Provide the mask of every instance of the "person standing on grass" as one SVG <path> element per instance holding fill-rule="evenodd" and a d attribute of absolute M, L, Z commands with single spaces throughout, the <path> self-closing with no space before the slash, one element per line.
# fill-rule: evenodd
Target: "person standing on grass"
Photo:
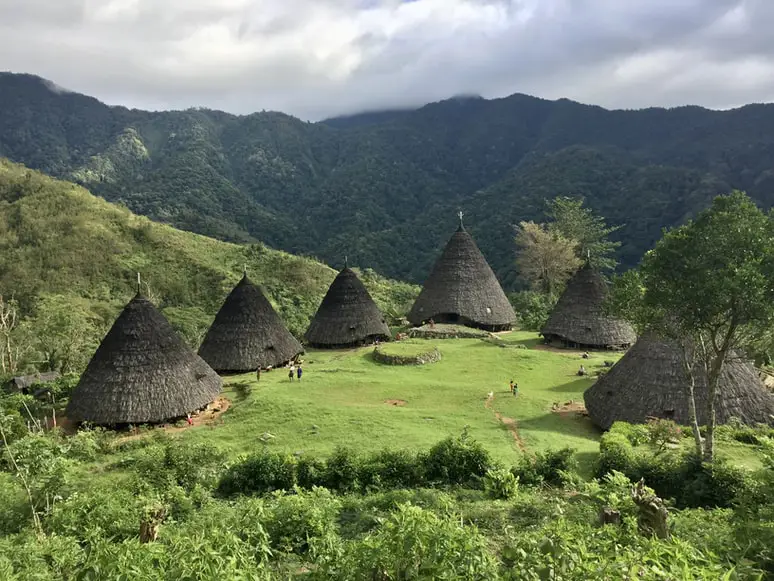
<path fill-rule="evenodd" d="M 299 364 L 296 372 L 298 381 L 301 381 L 303 371 L 301 365 Z"/>
<path fill-rule="evenodd" d="M 289 368 L 288 376 L 290 381 L 292 382 L 294 378 L 294 373 L 295 369 L 294 365 L 291 364 Z"/>
<path fill-rule="evenodd" d="M 510 383 L 509 388 L 511 393 L 513 394 L 514 390 L 514 385 L 515 385 L 513 380 L 511 380 Z"/>
<path fill-rule="evenodd" d="M 193 423 L 193 421 L 190 413 L 188 413 L 187 416 L 187 423 L 190 427 Z"/>
<path fill-rule="evenodd" d="M 260 366 L 259 366 L 256 371 L 256 381 L 260 381 L 261 374 L 261 370 Z"/>

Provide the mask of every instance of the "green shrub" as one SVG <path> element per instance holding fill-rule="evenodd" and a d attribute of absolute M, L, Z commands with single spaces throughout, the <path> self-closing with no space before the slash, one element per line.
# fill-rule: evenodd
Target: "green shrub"
<path fill-rule="evenodd" d="M 528 290 L 512 293 L 508 297 L 516 312 L 518 319 L 517 323 L 521 329 L 532 331 L 538 331 L 545 325 L 552 310 L 555 305 L 557 298 L 535 291 Z"/>
<path fill-rule="evenodd" d="M 529 486 L 537 486 L 545 484 L 552 486 L 562 486 L 573 481 L 577 465 L 574 449 L 568 447 L 557 450 L 550 450 L 536 453 L 534 459 L 524 455 L 518 464 L 510 470 L 518 479 L 520 483 Z"/>
<path fill-rule="evenodd" d="M 310 540 L 336 533 L 336 520 L 340 505 L 340 501 L 332 496 L 328 489 L 316 488 L 309 492 L 298 490 L 293 494 L 277 494 L 268 506 L 262 523 L 268 534 L 273 548 L 290 553 L 302 554 L 308 552 Z"/>
<path fill-rule="evenodd" d="M 138 458 L 135 466 L 135 470 L 142 480 L 158 490 L 179 486 L 188 491 L 193 490 L 197 486 L 208 488 L 214 487 L 217 482 L 224 465 L 221 452 L 215 446 L 205 443 L 190 443 L 177 440 L 165 441 L 161 446 L 157 445 L 145 448 Z"/>
<path fill-rule="evenodd" d="M 138 536 L 141 511 L 133 493 L 124 488 L 111 486 L 91 489 L 73 494 L 68 498 L 54 504 L 53 510 L 43 521 L 44 527 L 48 532 L 70 536 L 84 542 L 99 538 L 112 540 L 117 542 Z"/>
<path fill-rule="evenodd" d="M 511 471 L 503 468 L 497 468 L 495 469 L 490 469 L 486 474 L 484 478 L 484 490 L 489 497 L 495 499 L 509 499 L 513 497 L 518 490 L 519 480 Z"/>
<path fill-rule="evenodd" d="M 331 456 L 327 458 L 323 475 L 323 482 L 326 488 L 342 492 L 350 492 L 358 489 L 361 463 L 361 459 L 355 452 L 348 448 L 344 447 L 337 447 L 334 451 Z"/>
<path fill-rule="evenodd" d="M 320 486 L 324 486 L 325 469 L 326 467 L 325 462 L 315 457 L 302 456 L 298 461 L 296 466 L 297 476 L 297 483 L 299 487 L 306 489 L 311 489 Z"/>
<path fill-rule="evenodd" d="M 464 436 L 454 438 L 446 438 L 432 447 L 427 454 L 421 457 L 424 465 L 424 472 L 428 482 L 436 482 L 446 484 L 470 484 L 484 477 L 494 465 L 489 453 L 478 443 Z"/>
<path fill-rule="evenodd" d="M 384 450 L 370 455 L 361 462 L 359 478 L 364 489 L 373 488 L 412 488 L 420 486 L 424 483 L 423 465 L 419 462 L 417 455 L 405 450 Z"/>
<path fill-rule="evenodd" d="M 496 560 L 489 549 L 487 539 L 481 535 L 475 527 L 461 525 L 458 519 L 441 517 L 431 512 L 415 506 L 401 505 L 379 528 L 359 541 L 347 543 L 333 558 L 320 558 L 320 569 L 314 574 L 314 579 L 358 580 L 363 579 L 450 579 L 482 581 L 499 578 Z"/>
<path fill-rule="evenodd" d="M 216 491 L 223 495 L 260 494 L 280 490 L 290 490 L 296 485 L 296 467 L 293 457 L 264 451 L 246 458 L 228 468 L 221 478 Z"/>

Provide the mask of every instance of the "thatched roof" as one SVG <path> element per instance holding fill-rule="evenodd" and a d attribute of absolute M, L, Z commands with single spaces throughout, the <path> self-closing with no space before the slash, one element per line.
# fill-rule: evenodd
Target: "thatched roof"
<path fill-rule="evenodd" d="M 603 310 L 603 304 L 608 292 L 607 283 L 599 272 L 587 264 L 572 277 L 540 333 L 547 339 L 558 339 L 568 343 L 583 347 L 627 347 L 635 342 L 636 336 L 634 329 L 625 321 L 607 316 Z"/>
<path fill-rule="evenodd" d="M 689 424 L 688 399 L 688 384 L 679 347 L 649 332 L 644 334 L 636 343 L 612 368 L 584 393 L 585 404 L 592 422 L 607 430 L 616 420 L 642 424 L 649 417 L 672 419 L 683 426 Z M 774 395 L 765 389 L 754 367 L 747 361 L 734 356 L 723 365 L 716 402 L 716 418 L 719 423 L 727 423 L 733 416 L 745 423 L 771 423 L 774 412 Z M 706 374 L 697 366 L 696 370 L 695 396 L 699 425 L 706 424 L 707 387 Z"/>
<path fill-rule="evenodd" d="M 420 325 L 424 322 L 433 319 L 439 322 L 456 322 L 449 315 L 457 316 L 459 322 L 470 326 L 488 328 L 509 328 L 516 319 L 514 311 L 488 263 L 472 238 L 461 225 L 447 244 L 425 283 L 408 316 L 409 321 L 414 325 Z"/>
<path fill-rule="evenodd" d="M 219 372 L 241 372 L 252 371 L 260 367 L 280 366 L 303 352 L 303 347 L 287 329 L 259 287 L 252 283 L 246 273 L 227 297 L 205 337 L 199 350 L 199 355 L 214 369 Z"/>
<path fill-rule="evenodd" d="M 86 421 L 102 425 L 153 423 L 180 417 L 204 407 L 218 396 L 222 383 L 217 374 L 197 355 L 186 346 L 164 317 L 149 300 L 138 294 L 123 310 L 93 356 L 72 395 L 66 411 L 67 417 L 74 422 Z"/>
<path fill-rule="evenodd" d="M 10 388 L 20 390 L 26 390 L 35 385 L 42 384 L 54 381 L 60 377 L 60 373 L 55 371 L 50 372 L 38 373 L 31 375 L 13 377 L 8 383 Z"/>
<path fill-rule="evenodd" d="M 309 326 L 305 336 L 310 345 L 321 347 L 335 347 L 353 345 L 369 341 L 377 338 L 387 339 L 391 336 L 386 321 L 363 284 L 352 270 L 346 266 L 337 276 L 329 288 Z"/>

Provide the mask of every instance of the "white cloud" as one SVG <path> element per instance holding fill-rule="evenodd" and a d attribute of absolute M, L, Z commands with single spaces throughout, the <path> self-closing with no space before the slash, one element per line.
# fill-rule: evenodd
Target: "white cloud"
<path fill-rule="evenodd" d="M 95 96 L 113 104 L 153 108 L 213 107 L 241 113 L 276 108 L 308 119 L 380 107 L 417 105 L 461 93 L 478 93 L 491 98 L 519 91 L 549 98 L 566 97 L 610 107 L 670 106 L 691 103 L 719 108 L 774 98 L 774 4 L 769 0 L 427 0 L 141 0 L 0 0 L 0 69 L 38 74 L 68 88 Z"/>

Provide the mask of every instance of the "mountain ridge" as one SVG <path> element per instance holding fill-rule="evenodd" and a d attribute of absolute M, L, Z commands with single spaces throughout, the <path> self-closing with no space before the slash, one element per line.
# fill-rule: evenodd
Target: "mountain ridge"
<path fill-rule="evenodd" d="M 361 264 L 396 278 L 422 282 L 454 227 L 458 208 L 467 212 L 466 224 L 500 278 L 511 289 L 520 284 L 513 263 L 512 225 L 521 220 L 542 219 L 544 197 L 577 194 L 612 223 L 625 225 L 616 235 L 625 243 L 620 256 L 624 267 L 632 266 L 654 241 L 653 232 L 677 224 L 703 208 L 708 197 L 736 188 L 745 189 L 764 207 L 774 202 L 774 176 L 769 161 L 774 153 L 774 105 L 757 104 L 720 112 L 698 107 L 610 110 L 565 99 L 551 101 L 520 94 L 498 99 L 449 99 L 409 110 L 366 113 L 335 128 L 329 120 L 312 124 L 278 112 L 262 112 L 241 116 L 205 109 L 165 112 L 149 112 L 109 106 L 77 93 L 58 94 L 37 83 L 0 74 L 0 154 L 55 176 L 80 182 L 96 194 L 158 221 L 233 242 L 261 242 L 290 252 L 313 254 L 333 263 L 346 254 Z"/>

